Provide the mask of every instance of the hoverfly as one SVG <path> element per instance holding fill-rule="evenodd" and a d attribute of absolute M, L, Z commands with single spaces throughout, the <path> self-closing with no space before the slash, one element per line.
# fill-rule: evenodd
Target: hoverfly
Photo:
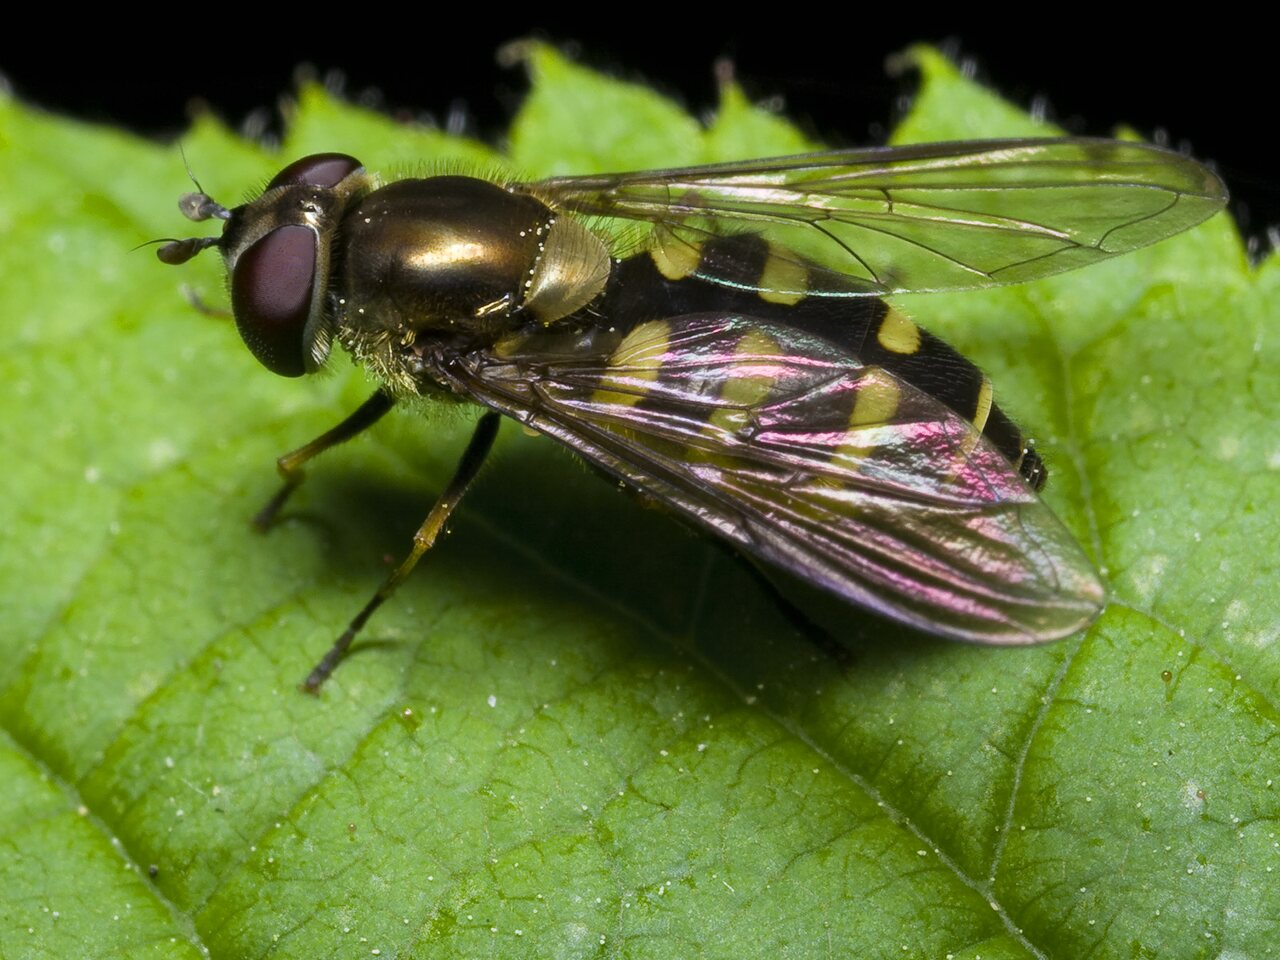
<path fill-rule="evenodd" d="M 842 151 L 677 169 L 505 183 L 452 175 L 383 183 L 349 155 L 310 155 L 287 165 L 253 201 L 228 209 L 200 191 L 179 203 L 189 220 L 222 219 L 222 235 L 168 242 L 157 255 L 173 265 L 215 246 L 225 259 L 235 320 L 245 344 L 270 371 L 293 378 L 321 367 L 335 339 L 382 383 L 370 399 L 336 427 L 277 461 L 285 483 L 256 519 L 266 527 L 299 483 L 307 460 L 369 427 L 402 399 L 421 396 L 476 403 L 485 411 L 452 479 L 415 536 L 412 548 L 304 682 L 312 692 L 330 675 L 360 629 L 433 543 L 484 461 L 502 415 L 560 441 L 609 477 L 761 560 L 878 614 L 944 637 L 994 644 L 1030 643 L 1068 636 L 1094 620 L 1106 600 L 1103 585 L 1081 547 L 1037 495 L 1047 476 L 1043 462 L 993 400 L 991 383 L 977 368 L 883 299 L 893 293 L 965 289 L 1032 280 L 1146 246 L 1200 222 L 1225 205 L 1225 188 L 1214 174 L 1191 159 L 1152 146 L 1097 139 L 1023 139 Z M 621 246 L 598 227 L 607 218 L 644 225 L 644 237 Z"/>

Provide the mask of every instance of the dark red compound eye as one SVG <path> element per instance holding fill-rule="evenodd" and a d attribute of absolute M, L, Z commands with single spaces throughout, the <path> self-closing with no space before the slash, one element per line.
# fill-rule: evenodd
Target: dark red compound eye
<path fill-rule="evenodd" d="M 306 185 L 324 188 L 332 188 L 363 165 L 351 155 L 337 153 L 319 153 L 300 158 L 282 169 L 268 184 L 267 190 L 286 185 Z"/>
<path fill-rule="evenodd" d="M 264 366 L 281 376 L 296 377 L 306 373 L 304 337 L 311 310 L 316 268 L 316 232 L 308 226 L 285 225 L 272 230 L 243 252 L 236 261 L 232 281 L 232 305 L 239 333 L 251 351 Z"/>

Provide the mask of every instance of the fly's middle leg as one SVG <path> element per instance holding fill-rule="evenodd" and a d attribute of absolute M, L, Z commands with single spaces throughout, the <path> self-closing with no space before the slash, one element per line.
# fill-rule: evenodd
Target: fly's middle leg
<path fill-rule="evenodd" d="M 315 693 L 336 668 L 356 636 L 371 616 L 408 576 L 419 560 L 434 544 L 480 469 L 492 446 L 499 424 L 499 415 L 491 412 L 481 417 L 450 481 L 427 515 L 415 535 L 410 553 L 391 573 L 314 668 L 303 683 L 303 691 Z"/>

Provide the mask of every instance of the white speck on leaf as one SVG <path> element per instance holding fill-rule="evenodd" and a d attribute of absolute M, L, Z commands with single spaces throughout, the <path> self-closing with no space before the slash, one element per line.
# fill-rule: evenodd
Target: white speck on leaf
<path fill-rule="evenodd" d="M 1182 787 L 1182 803 L 1188 809 L 1198 812 L 1203 810 L 1205 802 L 1205 793 L 1199 784 L 1193 780 L 1188 780 Z"/>

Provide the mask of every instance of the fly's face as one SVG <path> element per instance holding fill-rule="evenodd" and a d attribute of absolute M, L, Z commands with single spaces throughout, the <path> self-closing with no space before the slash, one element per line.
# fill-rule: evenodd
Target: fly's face
<path fill-rule="evenodd" d="M 321 154 L 292 163 L 251 203 L 229 211 L 200 192 L 183 199 L 188 218 L 225 220 L 222 237 L 172 242 L 159 255 L 174 264 L 216 245 L 227 261 L 235 320 L 247 345 L 269 370 L 294 377 L 321 365 L 333 336 L 384 383 L 347 421 L 279 461 L 286 483 L 258 520 L 272 521 L 312 456 L 372 425 L 400 396 L 444 393 L 487 410 L 451 482 L 415 537 L 414 548 L 307 679 L 317 689 L 368 618 L 436 539 L 489 449 L 500 413 L 559 441 L 600 470 L 749 554 L 869 610 L 941 636 L 994 644 L 1032 643 L 1066 636 L 1090 623 L 1106 594 L 1089 558 L 1038 496 L 1045 466 L 993 400 L 993 385 L 971 363 L 881 299 L 892 293 L 977 288 L 1036 279 L 1137 249 L 1202 221 L 1225 203 L 1225 189 L 1213 173 L 1186 157 L 1142 145 L 1084 138 L 953 143 L 829 153 L 690 168 L 510 183 L 455 177 L 403 180 L 379 187 L 349 155 Z M 649 239 L 624 257 L 586 225 L 595 217 L 631 220 Z"/>
<path fill-rule="evenodd" d="M 222 237 L 171 243 L 158 252 L 164 262 L 181 263 L 209 245 L 219 248 L 229 275 L 232 306 L 238 330 L 254 356 L 271 371 L 292 378 L 317 369 L 328 356 L 333 331 L 333 311 L 329 296 L 336 232 L 346 207 L 370 186 L 360 162 L 349 156 L 335 153 L 309 156 L 289 165 L 275 176 L 256 200 L 229 210 L 201 192 L 183 196 L 180 206 L 187 218 L 198 221 L 212 218 L 224 221 Z"/>

